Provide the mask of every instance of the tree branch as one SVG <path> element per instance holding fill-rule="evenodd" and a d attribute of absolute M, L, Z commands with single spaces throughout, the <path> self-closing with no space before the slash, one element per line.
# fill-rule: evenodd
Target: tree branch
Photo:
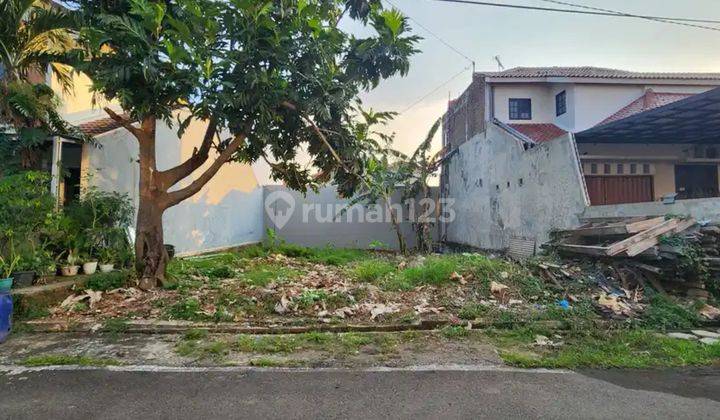
<path fill-rule="evenodd" d="M 285 101 L 281 104 L 287 108 L 297 112 L 302 119 L 308 123 L 316 134 L 321 140 L 336 160 L 343 168 L 346 172 L 350 173 L 351 171 L 347 167 L 339 155 L 332 146 L 327 139 L 320 128 L 307 116 L 298 110 L 296 106 L 289 102 Z"/>
<path fill-rule="evenodd" d="M 229 161 L 233 154 L 238 150 L 245 140 L 246 135 L 236 135 L 230 144 L 222 151 L 209 168 L 207 168 L 203 174 L 186 187 L 166 194 L 164 201 L 164 208 L 168 208 L 178 204 L 184 200 L 192 196 L 201 190 L 203 186 L 212 179 L 222 166 L 224 164 Z"/>
<path fill-rule="evenodd" d="M 143 131 L 132 125 L 132 121 L 116 113 L 111 109 L 109 107 L 105 107 L 104 110 L 109 116 L 112 119 L 118 123 L 129 131 L 139 139 L 142 137 L 142 132 Z"/>
<path fill-rule="evenodd" d="M 213 139 L 217 132 L 217 127 L 215 119 L 211 118 L 205 133 L 200 149 L 195 148 L 191 157 L 181 164 L 167 170 L 157 173 L 165 190 L 178 182 L 191 174 L 206 162 L 208 159 Z"/>

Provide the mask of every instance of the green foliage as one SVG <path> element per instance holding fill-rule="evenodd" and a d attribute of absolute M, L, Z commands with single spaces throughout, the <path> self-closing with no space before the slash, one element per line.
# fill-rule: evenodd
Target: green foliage
<path fill-rule="evenodd" d="M 307 308 L 312 306 L 316 303 L 327 299 L 328 296 L 326 292 L 322 290 L 304 290 L 295 300 L 301 308 Z"/>
<path fill-rule="evenodd" d="M 88 356 L 52 354 L 54 355 L 32 356 L 25 359 L 21 362 L 22 365 L 31 367 L 50 366 L 68 365 L 89 366 L 116 366 L 122 364 L 116 360 L 105 358 L 96 358 Z"/>
<path fill-rule="evenodd" d="M 478 318 L 482 315 L 488 311 L 487 306 L 475 303 L 468 303 L 463 306 L 458 313 L 458 317 L 462 319 L 469 320 L 473 320 Z"/>
<path fill-rule="evenodd" d="M 303 168 L 294 161 L 299 146 L 306 143 L 318 172 L 334 179 L 340 190 L 349 195 L 358 183 L 356 151 L 363 148 L 350 130 L 355 98 L 364 90 L 375 87 L 382 79 L 407 73 L 417 37 L 406 35 L 410 28 L 406 19 L 395 10 L 383 10 L 380 2 L 375 0 L 310 2 L 302 0 L 264 2 L 219 2 L 207 0 L 182 0 L 168 4 L 142 0 L 132 0 L 110 3 L 94 0 L 78 0 L 83 26 L 80 39 L 92 59 L 84 60 L 77 66 L 92 78 L 94 89 L 108 99 L 115 100 L 136 120 L 150 115 L 170 121 L 178 103 L 186 105 L 193 117 L 212 119 L 219 127 L 228 129 L 231 136 L 247 136 L 233 159 L 252 162 L 270 154 L 272 177 L 297 190 L 315 187 L 314 172 Z M 348 17 L 369 28 L 367 37 L 354 36 L 337 26 L 347 4 L 351 4 Z M 178 131 L 183 132 L 190 119 L 177 121 Z M 307 121 L 312 121 L 320 130 L 308 130 Z M 342 163 L 337 160 L 327 144 L 341 157 Z"/>
<path fill-rule="evenodd" d="M 526 335 L 509 341 L 514 342 L 510 347 L 506 341 L 500 355 L 507 364 L 527 368 L 640 368 L 692 366 L 714 364 L 720 357 L 720 344 L 707 345 L 697 342 L 666 337 L 650 331 L 634 330 L 630 331 L 593 332 L 588 334 L 571 336 L 564 339 L 565 344 L 559 348 L 538 354 L 523 350 L 523 346 L 530 346 L 534 338 Z"/>
<path fill-rule="evenodd" d="M 246 270 L 241 277 L 253 285 L 263 287 L 267 285 L 271 282 L 277 282 L 279 283 L 296 277 L 300 275 L 298 271 L 279 264 L 268 264 L 264 265 L 257 265 Z"/>
<path fill-rule="evenodd" d="M 107 291 L 128 286 L 131 277 L 131 273 L 127 271 L 114 271 L 107 273 L 98 273 L 94 274 L 88 278 L 85 284 L 85 287 L 92 290 L 103 291 Z"/>
<path fill-rule="evenodd" d="M 644 313 L 640 322 L 644 327 L 657 330 L 678 329 L 685 329 L 697 326 L 700 319 L 698 314 L 693 310 L 683 307 L 664 295 L 657 294 L 651 298 L 650 304 Z"/>
<path fill-rule="evenodd" d="M 352 270 L 353 275 L 358 281 L 374 283 L 375 282 L 382 279 L 388 275 L 396 271 L 396 266 L 388 261 L 375 260 L 360 261 Z"/>
<path fill-rule="evenodd" d="M 428 257 L 421 266 L 406 268 L 400 274 L 404 284 L 410 285 L 414 287 L 427 284 L 434 285 L 441 285 L 450 281 L 451 275 L 457 270 L 458 266 L 456 262 L 446 258 L 438 257 Z"/>
<path fill-rule="evenodd" d="M 197 321 L 205 320 L 206 316 L 201 311 L 200 302 L 198 299 L 190 297 L 186 297 L 166 308 L 166 315 L 171 319 L 175 319 Z"/>
<path fill-rule="evenodd" d="M 455 326 L 447 326 L 442 328 L 441 332 L 444 337 L 450 339 L 457 339 L 466 337 L 471 333 L 461 325 L 457 325 Z"/>

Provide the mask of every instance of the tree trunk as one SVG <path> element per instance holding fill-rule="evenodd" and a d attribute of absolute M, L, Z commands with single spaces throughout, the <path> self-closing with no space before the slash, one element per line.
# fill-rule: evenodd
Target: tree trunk
<path fill-rule="evenodd" d="M 403 255 L 407 254 L 407 249 L 404 238 L 402 234 L 401 227 L 396 214 L 393 210 L 391 203 L 391 197 L 386 195 L 385 198 L 386 204 L 391 217 L 391 221 L 396 232 L 397 237 L 400 251 Z"/>
<path fill-rule="evenodd" d="M 136 261 L 136 267 L 140 280 L 139 287 L 144 290 L 148 290 L 163 284 L 165 277 L 165 270 L 168 259 L 169 259 L 164 246 L 162 216 L 164 210 L 155 203 L 143 198 L 141 194 L 137 220 L 137 234 L 135 243 Z"/>

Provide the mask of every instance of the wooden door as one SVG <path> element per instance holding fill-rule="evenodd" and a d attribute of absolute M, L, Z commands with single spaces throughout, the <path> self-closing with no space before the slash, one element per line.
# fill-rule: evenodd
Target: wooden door
<path fill-rule="evenodd" d="M 591 205 L 617 204 L 643 202 L 650 202 L 654 200 L 653 181 L 652 176 L 585 176 L 589 196 L 591 201 Z"/>

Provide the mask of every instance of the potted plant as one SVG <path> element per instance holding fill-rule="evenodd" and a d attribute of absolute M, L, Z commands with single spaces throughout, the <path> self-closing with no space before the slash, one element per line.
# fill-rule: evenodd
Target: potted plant
<path fill-rule="evenodd" d="M 74 276 L 78 274 L 80 267 L 78 264 L 79 262 L 79 258 L 75 250 L 69 250 L 67 257 L 65 261 L 65 265 L 61 265 L 61 274 L 66 277 Z"/>
<path fill-rule="evenodd" d="M 0 292 L 7 291 L 11 288 L 13 283 L 13 279 L 11 275 L 15 269 L 19 261 L 19 257 L 17 256 L 12 259 L 6 260 L 0 255 Z"/>
<path fill-rule="evenodd" d="M 106 273 L 110 272 L 114 270 L 115 254 L 114 250 L 110 247 L 106 247 L 101 249 L 99 253 L 99 259 L 100 263 L 99 268 L 102 273 Z"/>
<path fill-rule="evenodd" d="M 92 275 L 97 271 L 98 265 L 98 260 L 87 254 L 82 257 L 83 264 L 82 265 L 84 275 Z"/>

